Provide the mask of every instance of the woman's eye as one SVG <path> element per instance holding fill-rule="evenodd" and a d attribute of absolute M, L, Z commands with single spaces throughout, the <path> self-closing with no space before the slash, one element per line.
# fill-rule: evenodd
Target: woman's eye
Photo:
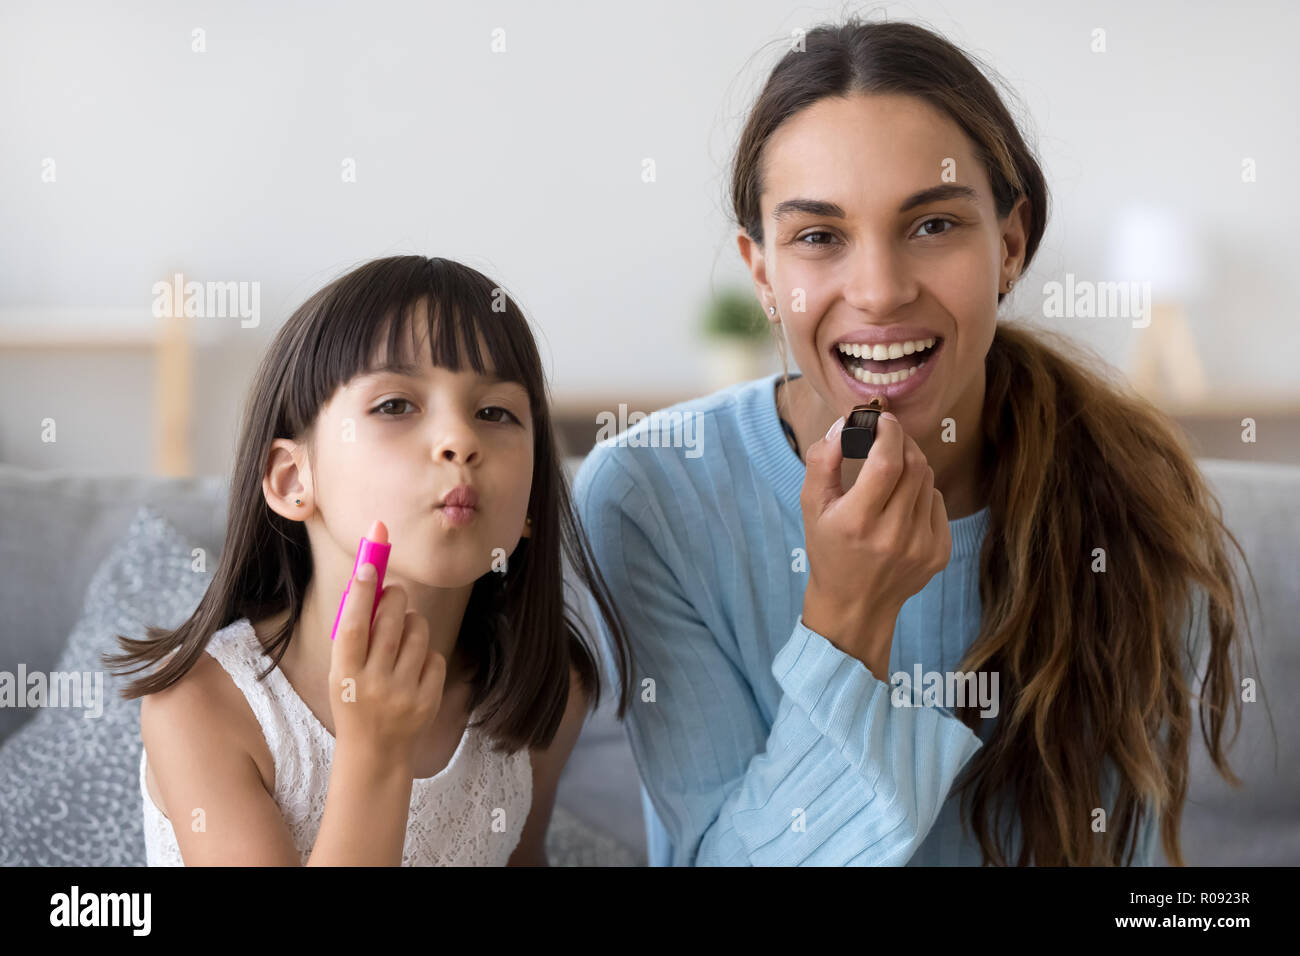
<path fill-rule="evenodd" d="M 822 246 L 832 244 L 828 242 L 806 242 L 806 240 L 814 236 L 821 236 L 828 237 L 832 239 L 834 238 L 832 234 L 824 231 L 816 231 L 807 233 L 800 237 L 798 241 L 800 244 L 804 244 L 812 246 Z"/>
<path fill-rule="evenodd" d="M 927 220 L 921 224 L 921 230 L 927 226 L 934 223 L 942 223 L 956 228 L 956 223 L 950 220 L 939 218 L 933 218 Z M 946 229 L 941 232 L 935 233 L 928 234 L 932 236 L 944 235 L 952 229 Z"/>
<path fill-rule="evenodd" d="M 395 417 L 381 412 L 385 407 L 396 404 L 413 405 L 409 400 L 398 398 L 393 398 L 385 401 L 371 411 L 373 413 L 379 413 L 384 415 L 384 417 Z"/>
<path fill-rule="evenodd" d="M 498 411 L 508 416 L 512 419 L 517 422 L 519 421 L 517 417 L 512 414 L 509 410 L 499 406 L 491 406 L 482 410 L 489 412 Z"/>
<path fill-rule="evenodd" d="M 802 244 L 812 246 L 828 246 L 834 244 L 838 241 L 833 234 L 825 231 L 818 230 L 804 234 L 796 240 L 797 244 Z M 922 232 L 922 236 L 934 238 L 943 235 L 957 227 L 958 223 L 948 219 L 936 217 L 924 221 L 920 227 L 921 231 L 934 224 L 944 224 L 950 227 L 939 231 Z M 815 237 L 825 237 L 817 241 L 810 241 Z"/>

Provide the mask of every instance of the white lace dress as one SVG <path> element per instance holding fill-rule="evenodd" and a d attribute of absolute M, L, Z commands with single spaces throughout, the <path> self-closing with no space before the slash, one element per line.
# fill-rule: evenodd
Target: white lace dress
<path fill-rule="evenodd" d="M 414 779 L 402 865 L 504 866 L 519 841 L 532 799 L 532 766 L 527 747 L 509 755 L 493 752 L 479 728 L 469 728 L 447 766 L 433 777 Z M 270 663 L 247 617 L 214 633 L 206 648 L 230 674 L 258 719 L 275 765 L 274 796 L 305 865 L 320 827 L 327 793 L 335 741 L 276 666 L 261 682 L 255 676 Z M 143 799 L 146 854 L 148 866 L 184 865 L 170 821 L 157 808 L 148 793 L 146 780 L 147 754 L 142 752 L 139 778 Z"/>

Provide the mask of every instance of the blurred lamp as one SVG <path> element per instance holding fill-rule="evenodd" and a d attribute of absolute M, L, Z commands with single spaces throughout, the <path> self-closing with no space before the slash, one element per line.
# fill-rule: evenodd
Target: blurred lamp
<path fill-rule="evenodd" d="M 1150 283 L 1151 295 L 1149 325 L 1135 329 L 1137 341 L 1127 366 L 1134 389 L 1159 405 L 1173 401 L 1189 404 L 1204 400 L 1208 393 L 1205 372 L 1187 316 L 1187 307 L 1206 292 L 1205 252 L 1198 232 L 1175 212 L 1164 208 L 1140 206 L 1128 208 L 1121 214 L 1112 232 L 1106 276 L 1117 282 Z"/>

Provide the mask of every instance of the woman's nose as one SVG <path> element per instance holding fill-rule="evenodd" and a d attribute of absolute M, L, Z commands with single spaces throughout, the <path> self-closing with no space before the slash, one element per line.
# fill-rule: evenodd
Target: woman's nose
<path fill-rule="evenodd" d="M 912 298 L 914 281 L 901 258 L 887 241 L 863 243 L 847 264 L 850 271 L 845 284 L 845 301 L 851 306 L 868 315 L 888 316 Z"/>

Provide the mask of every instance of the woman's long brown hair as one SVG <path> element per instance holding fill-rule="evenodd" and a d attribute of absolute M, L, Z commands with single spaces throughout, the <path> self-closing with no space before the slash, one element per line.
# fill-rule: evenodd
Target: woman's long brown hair
<path fill-rule="evenodd" d="M 1098 356 L 1056 333 L 1000 322 L 986 359 L 983 437 L 990 525 L 980 555 L 981 627 L 958 670 L 998 672 L 1003 706 L 993 732 L 954 785 L 987 864 L 1007 864 L 1011 837 L 1004 810 L 1020 821 L 1018 865 L 1130 864 L 1149 813 L 1158 816 L 1165 856 L 1182 866 L 1179 832 L 1188 779 L 1191 687 L 1186 677 L 1198 667 L 1196 638 L 1208 632 L 1208 652 L 1199 703 L 1202 734 L 1215 768 L 1234 785 L 1241 784 L 1228 766 L 1223 738 L 1230 702 L 1239 730 L 1241 711 L 1230 651 L 1240 667 L 1241 643 L 1236 623 L 1240 592 L 1226 544 L 1244 556 L 1175 424 L 1107 372 Z M 734 158 L 731 199 L 737 223 L 761 245 L 762 153 L 768 138 L 787 118 L 824 97 L 880 93 L 915 95 L 950 116 L 971 139 L 988 173 L 999 217 L 1005 217 L 1021 195 L 1029 199 L 1030 223 L 1024 268 L 1032 259 L 1045 229 L 1049 196 L 1042 170 L 992 84 L 965 53 L 922 26 L 901 22 L 864 23 L 855 19 L 809 30 L 802 50 L 788 52 L 775 66 L 748 117 Z M 978 709 L 966 706 L 956 713 L 978 733 Z M 1094 829 L 1098 808 L 1106 811 L 1105 829 Z"/>
<path fill-rule="evenodd" d="M 508 558 L 505 573 L 488 570 L 474 584 L 457 643 L 471 663 L 471 712 L 483 712 L 476 724 L 502 750 L 549 746 L 567 706 L 572 668 L 594 707 L 600 702 L 600 655 L 566 600 L 566 582 L 585 586 L 613 636 L 620 720 L 630 695 L 631 654 L 624 628 L 576 515 L 553 427 L 541 361 L 531 329 L 518 305 L 498 284 L 476 270 L 451 260 L 413 255 L 379 259 L 361 265 L 311 296 L 279 329 L 255 375 L 247 402 L 230 484 L 227 530 L 215 576 L 191 617 L 174 630 L 150 627 L 144 640 L 118 635 L 124 654 L 103 656 L 104 665 L 131 673 L 162 661 L 162 666 L 122 689 L 125 700 L 154 693 L 181 679 L 198 660 L 214 632 L 245 616 L 255 622 L 288 609 L 288 617 L 265 649 L 272 662 L 258 677 L 263 679 L 288 651 L 314 565 L 305 524 L 279 516 L 265 501 L 262 484 L 272 442 L 281 437 L 304 441 L 310 452 L 319 411 L 337 389 L 365 370 L 385 340 L 388 356 L 409 357 L 423 325 L 434 365 L 458 372 L 467 365 L 481 375 L 486 368 L 478 343 L 483 340 L 495 373 L 528 389 L 534 436 L 532 484 L 529 501 L 531 532 Z"/>

